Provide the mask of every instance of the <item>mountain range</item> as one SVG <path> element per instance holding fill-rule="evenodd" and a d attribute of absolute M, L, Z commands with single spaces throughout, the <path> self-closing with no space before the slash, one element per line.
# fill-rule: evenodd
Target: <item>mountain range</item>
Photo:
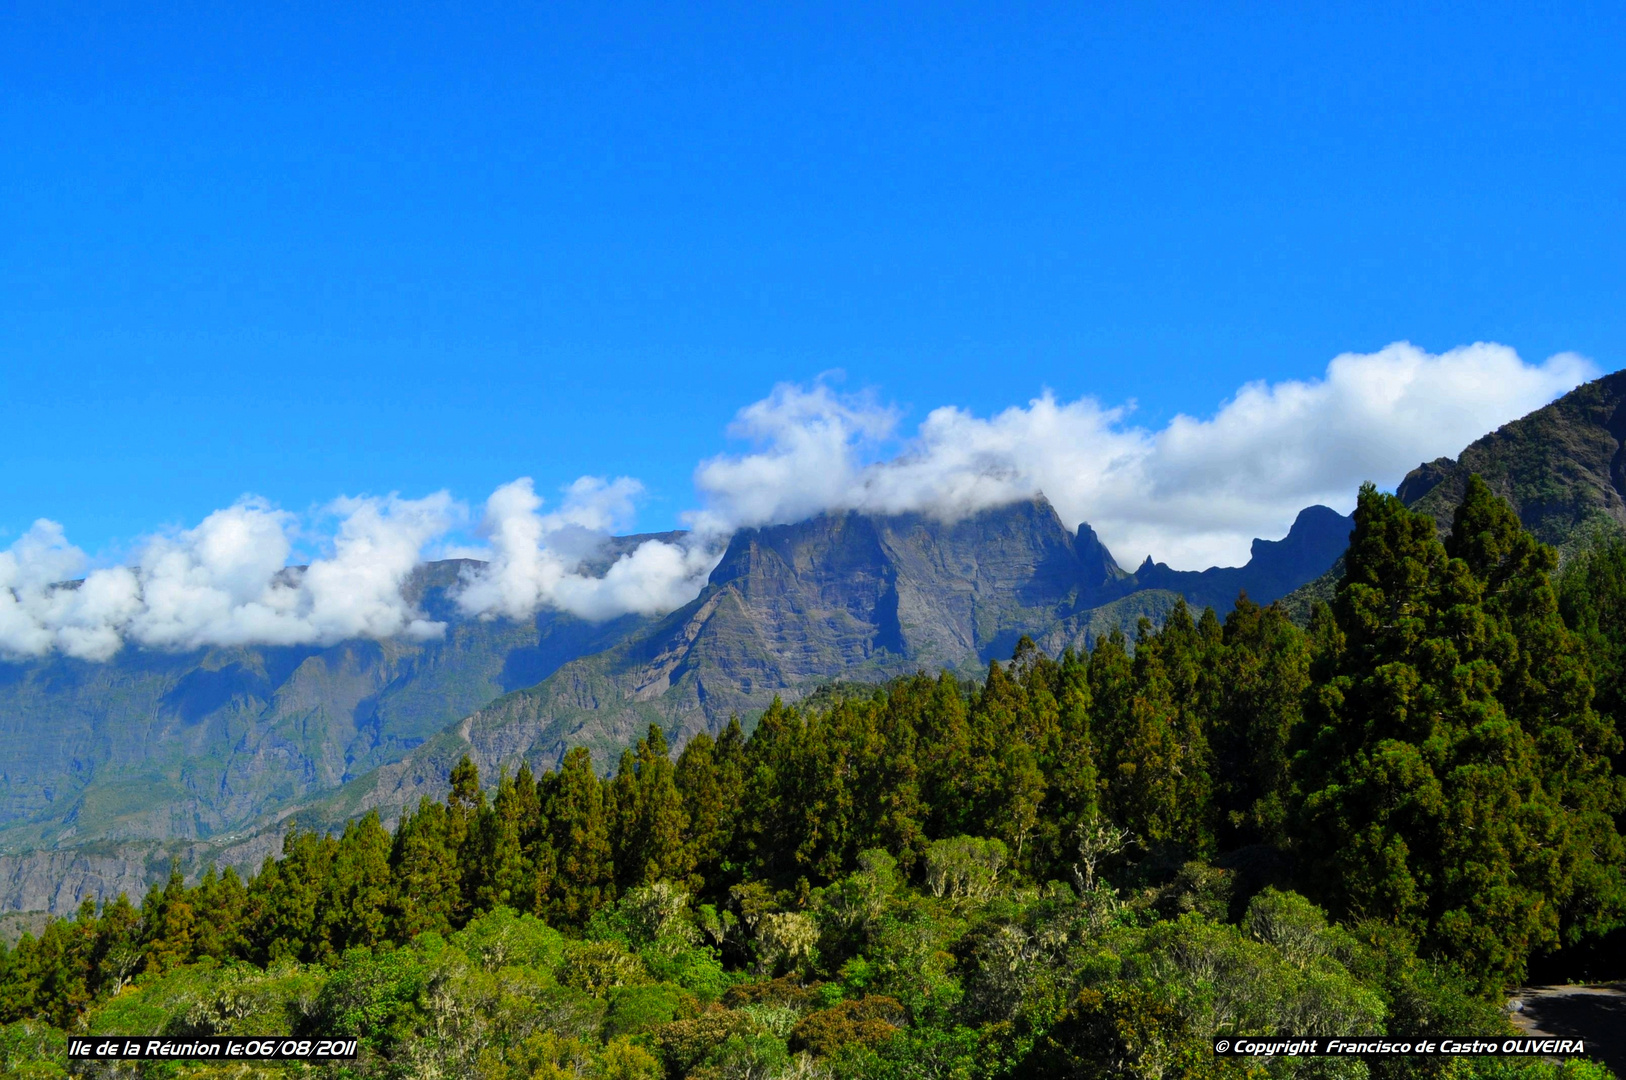
<path fill-rule="evenodd" d="M 549 609 L 524 622 L 464 618 L 450 594 L 472 563 L 454 560 L 420 566 L 407 597 L 449 630 L 436 642 L 350 640 L 327 647 L 232 647 L 177 653 L 129 647 L 107 663 L 55 656 L 0 665 L 0 910 L 71 909 L 82 893 L 137 892 L 172 859 L 254 865 L 276 845 L 289 820 L 330 827 L 371 808 L 387 817 L 444 785 L 449 766 L 468 751 L 490 776 L 522 757 L 548 768 L 573 744 L 589 745 L 601 767 L 656 722 L 677 746 L 698 730 L 717 730 L 735 714 L 749 721 L 777 695 L 793 700 L 830 681 L 879 681 L 922 668 L 950 667 L 972 676 L 1027 634 L 1057 652 L 1145 616 L 1157 620 L 1184 594 L 1192 603 L 1229 602 L 1242 587 L 1266 602 L 1328 566 L 1345 545 L 1349 520 L 1321 506 L 1306 510 L 1281 542 L 1259 541 L 1247 566 L 1188 574 L 1150 563 L 1136 574 L 1123 571 L 1087 524 L 1070 530 L 1042 497 L 946 522 L 919 515 L 834 514 L 736 533 L 698 598 L 664 617 L 627 616 L 598 624 Z M 593 560 L 601 566 L 648 536 L 611 539 Z"/>
<path fill-rule="evenodd" d="M 524 760 L 548 769 L 573 745 L 586 745 L 603 770 L 654 722 L 675 745 L 736 715 L 748 724 L 776 695 L 794 701 L 831 682 L 877 682 L 920 669 L 948 668 L 973 677 L 1027 634 L 1048 651 L 1090 647 L 1099 635 L 1164 615 L 1179 599 L 1225 611 L 1243 590 L 1257 601 L 1298 603 L 1331 590 L 1351 520 L 1325 507 L 1308 507 L 1281 540 L 1256 540 L 1247 565 L 1190 573 L 1148 560 L 1131 573 L 1121 568 L 1087 523 L 1070 529 L 1042 497 L 947 522 L 921 515 L 838 513 L 737 532 L 696 599 L 663 617 L 626 616 L 599 624 L 549 609 L 524 622 L 461 617 L 450 595 L 473 562 L 454 560 L 425 564 L 411 579 L 409 599 L 449 628 L 440 641 L 350 640 L 327 647 L 235 647 L 177 653 L 131 647 L 103 664 L 59 656 L 0 662 L 0 910 L 70 910 L 82 895 L 138 894 L 171 863 L 257 865 L 292 824 L 329 829 L 373 808 L 391 823 L 402 808 L 443 791 L 450 765 L 468 753 L 488 779 Z M 1446 526 L 1469 473 L 1483 474 L 1540 537 L 1567 550 L 1596 528 L 1626 528 L 1625 372 L 1587 385 L 1471 444 L 1459 457 L 1422 464 L 1398 488 L 1402 497 Z M 609 539 L 587 567 L 602 567 L 647 536 Z"/>

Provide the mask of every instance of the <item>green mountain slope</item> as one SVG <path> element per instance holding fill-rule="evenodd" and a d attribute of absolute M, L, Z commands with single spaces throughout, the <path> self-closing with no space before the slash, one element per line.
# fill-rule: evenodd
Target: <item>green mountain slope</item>
<path fill-rule="evenodd" d="M 1538 538 L 1566 552 L 1599 528 L 1626 528 L 1626 370 L 1586 384 L 1546 406 L 1487 435 L 1468 446 L 1455 461 L 1442 458 L 1414 469 L 1396 491 L 1409 505 L 1434 517 L 1443 531 L 1449 528 L 1452 512 L 1461 499 L 1469 476 L 1476 473 L 1516 509 L 1524 526 Z"/>

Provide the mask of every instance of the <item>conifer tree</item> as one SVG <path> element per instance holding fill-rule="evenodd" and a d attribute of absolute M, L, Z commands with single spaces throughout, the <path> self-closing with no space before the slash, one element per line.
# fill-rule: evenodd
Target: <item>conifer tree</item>
<path fill-rule="evenodd" d="M 1476 474 L 1470 478 L 1446 545 L 1447 553 L 1464 561 L 1484 589 L 1484 608 L 1495 625 L 1495 655 L 1500 675 L 1497 696 L 1509 718 L 1519 724 L 1532 742 L 1543 790 L 1564 812 L 1567 840 L 1562 872 L 1572 878 L 1566 909 L 1569 936 L 1606 930 L 1626 912 L 1621 866 L 1625 852 L 1613 818 L 1626 809 L 1626 779 L 1615 775 L 1611 759 L 1622 747 L 1612 719 L 1592 708 L 1593 685 L 1585 642 L 1564 624 L 1550 576 L 1557 567 L 1557 553 L 1525 532 L 1512 508 Z"/>
<path fill-rule="evenodd" d="M 1034 782 L 1032 754 L 1012 744 L 1023 740 L 1019 720 L 1026 708 L 1026 695 L 1021 685 L 1013 679 L 1007 665 L 996 660 L 989 664 L 986 680 L 971 702 L 967 714 L 968 739 L 963 756 L 953 766 L 960 778 L 949 813 L 953 831 L 969 835 L 1008 837 L 1010 830 L 1031 825 L 1031 816 L 1024 811 L 1021 827 L 1011 820 L 1014 796 L 1009 784 L 1013 754 L 1024 768 L 1021 779 L 1023 803 L 1030 801 Z"/>
<path fill-rule="evenodd" d="M 714 750 L 716 743 L 708 733 L 699 732 L 688 741 L 678 756 L 673 777 L 689 827 L 684 861 L 690 872 L 686 886 L 697 895 L 704 889 L 708 878 L 716 874 L 726 836 L 723 797 Z"/>
<path fill-rule="evenodd" d="M 116 996 L 138 972 L 142 961 L 140 914 L 122 891 L 112 903 L 104 905 L 97 929 L 96 943 L 92 958 L 96 991 L 99 995 Z M 246 946 L 245 926 L 247 897 L 245 889 L 243 901 L 237 909 L 238 922 L 230 931 L 223 928 L 216 931 L 221 938 L 231 937 L 236 943 L 232 955 L 241 955 Z"/>
<path fill-rule="evenodd" d="M 1009 846 L 1015 865 L 1034 872 L 1045 864 L 1033 842 L 1043 827 L 1051 773 L 1044 767 L 1054 758 L 1060 737 L 1059 707 L 1052 689 L 1055 665 L 1027 635 L 1022 635 L 1014 649 L 1009 671 L 1019 692 L 1014 699 L 1008 728 L 998 736 L 1005 750 L 1001 762 L 1001 790 L 998 813 L 1002 828 L 987 833 L 1002 837 Z"/>
<path fill-rule="evenodd" d="M 380 822 L 376 811 L 370 811 L 359 821 L 350 823 L 335 847 L 323 897 L 320 933 L 331 957 L 353 947 L 376 945 L 386 938 L 392 897 L 390 862 L 392 840 Z"/>
<path fill-rule="evenodd" d="M 1091 682 L 1095 700 L 1097 744 L 1101 751 L 1103 800 L 1107 818 L 1130 826 L 1145 844 L 1196 853 L 1211 845 L 1208 750 L 1201 723 L 1193 708 L 1202 639 L 1182 602 L 1171 613 L 1161 634 L 1154 635 L 1147 619 L 1140 622 L 1134 659 L 1128 660 L 1124 637 L 1116 632 L 1098 645 L 1091 659 Z"/>
<path fill-rule="evenodd" d="M 392 887 L 392 898 L 389 915 L 394 935 L 407 940 L 426 931 L 447 933 L 460 923 L 463 909 L 460 874 L 455 849 L 450 842 L 446 809 L 443 804 L 421 798 L 416 813 L 404 813 L 393 840 L 390 858 Z"/>
<path fill-rule="evenodd" d="M 164 972 L 194 959 L 198 921 L 197 914 L 177 863 L 172 862 L 169 876 L 163 888 L 150 890 L 143 905 L 142 918 L 145 929 L 145 950 L 144 969 L 150 973 Z"/>
<path fill-rule="evenodd" d="M 617 801 L 622 829 L 620 838 L 622 851 L 616 879 L 623 889 L 664 880 L 683 881 L 689 873 L 685 840 L 689 824 L 674 777 L 674 768 L 663 731 L 652 723 L 645 738 L 639 741 L 634 751 L 623 757 L 622 773 L 617 778 Z"/>
<path fill-rule="evenodd" d="M 198 916 L 198 926 L 195 950 L 199 956 L 208 956 L 221 960 L 242 955 L 246 950 L 246 939 L 244 935 L 244 912 L 248 899 L 247 890 L 234 868 L 229 867 L 218 873 L 211 864 L 194 890 Z"/>
<path fill-rule="evenodd" d="M 329 945 L 322 929 L 323 901 L 337 843 L 334 839 L 308 831 L 291 830 L 284 838 L 282 859 L 268 859 L 250 887 L 251 945 L 255 956 L 261 960 L 294 959 L 312 963 L 326 954 Z"/>
<path fill-rule="evenodd" d="M 535 889 L 532 868 L 525 853 L 524 836 L 529 821 L 537 816 L 534 785 L 527 770 L 521 779 L 501 776 L 493 803 L 477 815 L 472 846 L 472 864 L 467 871 L 472 880 L 473 910 L 487 910 L 500 904 L 526 910 L 531 906 Z"/>
<path fill-rule="evenodd" d="M 741 788 L 740 827 L 736 830 L 730 847 L 732 863 L 750 869 L 752 876 L 769 879 L 788 875 L 794 865 L 793 855 L 800 842 L 786 820 L 793 810 L 785 805 L 782 789 L 789 781 L 802 726 L 795 710 L 787 708 L 776 695 L 764 712 L 740 756 Z"/>
<path fill-rule="evenodd" d="M 878 736 L 881 749 L 881 777 L 875 796 L 873 845 L 889 850 L 905 873 L 912 869 L 925 848 L 925 827 L 927 812 L 922 800 L 922 774 L 917 723 L 918 703 L 929 699 L 932 683 L 921 675 L 897 683 L 876 706 Z"/>
<path fill-rule="evenodd" d="M 1307 746 L 1296 762 L 1303 807 L 1295 820 L 1298 846 L 1323 896 L 1348 914 L 1392 920 L 1419 933 L 1431 951 L 1454 958 L 1486 988 L 1519 976 L 1532 949 L 1556 943 L 1556 911 L 1565 891 L 1560 853 L 1566 842 L 1563 815 L 1542 790 L 1531 739 L 1508 717 L 1496 695 L 1507 648 L 1481 582 L 1464 559 L 1452 559 L 1435 536 L 1433 521 L 1368 485 L 1361 492 L 1346 568 L 1333 608 L 1341 649 L 1323 665 L 1327 678 L 1311 700 Z"/>
<path fill-rule="evenodd" d="M 449 777 L 450 789 L 446 801 L 446 845 L 455 855 L 460 878 L 459 925 L 474 909 L 476 884 L 472 872 L 478 864 L 478 847 L 480 840 L 477 830 L 479 819 L 486 806 L 485 793 L 481 787 L 478 768 L 466 753 L 453 768 Z"/>
<path fill-rule="evenodd" d="M 1310 643 L 1279 606 L 1259 607 L 1242 594 L 1224 623 L 1224 649 L 1213 668 L 1218 688 L 1209 717 L 1209 740 L 1213 758 L 1216 822 L 1222 847 L 1282 842 L 1290 780 L 1289 739 L 1302 718 L 1303 698 L 1309 687 Z"/>
<path fill-rule="evenodd" d="M 605 804 L 605 790 L 593 768 L 589 752 L 579 746 L 569 751 L 562 762 L 557 787 L 547 813 L 557 857 L 557 874 L 549 899 L 549 917 L 568 924 L 580 924 L 600 906 L 614 899 L 615 890 L 612 842 Z"/>
<path fill-rule="evenodd" d="M 965 832 L 964 814 L 965 794 L 962 789 L 962 766 L 971 756 L 967 703 L 958 681 L 946 670 L 933 681 L 929 698 L 925 701 L 915 722 L 918 734 L 916 760 L 919 771 L 926 832 L 931 837 L 954 836 Z"/>
<path fill-rule="evenodd" d="M 1040 765 L 1048 778 L 1049 790 L 1043 810 L 1037 839 L 1050 866 L 1048 877 L 1062 874 L 1072 861 L 1075 847 L 1087 823 L 1095 821 L 1100 813 L 1097 756 L 1091 722 L 1092 705 L 1087 659 L 1068 648 L 1055 668 L 1053 697 L 1056 703 L 1056 730 L 1054 747 Z"/>
<path fill-rule="evenodd" d="M 1601 532 L 1567 564 L 1559 578 L 1557 589 L 1559 608 L 1566 625 L 1579 637 L 1588 653 L 1595 690 L 1594 707 L 1609 723 L 1617 738 L 1626 733 L 1626 538 L 1612 530 Z M 1617 748 L 1615 774 L 1621 775 L 1623 763 Z"/>

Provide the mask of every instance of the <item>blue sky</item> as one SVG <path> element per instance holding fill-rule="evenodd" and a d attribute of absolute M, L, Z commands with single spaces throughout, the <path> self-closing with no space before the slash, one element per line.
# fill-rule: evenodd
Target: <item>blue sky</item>
<path fill-rule="evenodd" d="M 90 551 L 113 550 L 164 524 L 190 525 L 249 491 L 297 511 L 344 494 L 449 491 L 473 503 L 520 475 L 546 494 L 582 474 L 636 475 L 648 490 L 637 525 L 664 528 L 692 505 L 695 464 L 730 447 L 723 432 L 740 407 L 830 370 L 902 409 L 908 426 L 944 404 L 985 416 L 1040 394 L 1138 404 L 1137 420 L 1156 428 L 1178 412 L 1208 417 L 1246 381 L 1319 378 L 1333 357 L 1407 339 L 1434 353 L 1476 341 L 1501 341 L 1532 363 L 1569 349 L 1610 371 L 1626 365 L 1626 33 L 1619 5 L 1300 5 L 843 6 L 739 5 L 63 5 L 23 2 L 0 9 L 0 473 L 0 527 L 13 537 L 45 515 Z"/>

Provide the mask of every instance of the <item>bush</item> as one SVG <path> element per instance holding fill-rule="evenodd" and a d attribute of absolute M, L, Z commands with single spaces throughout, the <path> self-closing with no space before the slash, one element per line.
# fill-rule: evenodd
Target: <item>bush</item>
<path fill-rule="evenodd" d="M 666 1062 L 669 1076 L 684 1077 L 743 1027 L 744 1019 L 739 1014 L 725 1010 L 715 1010 L 665 1025 L 655 1034 L 655 1043 Z"/>
<path fill-rule="evenodd" d="M 936 841 L 927 847 L 925 857 L 927 888 L 934 897 L 984 899 L 992 894 L 1008 858 L 1006 846 L 1000 840 L 961 836 Z"/>
<path fill-rule="evenodd" d="M 809 1051 L 820 1056 L 828 1056 L 841 1047 L 850 1044 L 874 1047 L 890 1041 L 903 1025 L 905 1018 L 903 1006 L 894 998 L 876 995 L 856 1000 L 843 1001 L 830 1008 L 809 1013 L 790 1032 L 790 1045 L 792 1049 Z"/>
<path fill-rule="evenodd" d="M 621 987 L 611 991 L 605 1029 L 608 1036 L 637 1034 L 650 1031 L 671 1023 L 686 1011 L 693 1011 L 693 998 L 680 987 L 669 984 Z"/>
<path fill-rule="evenodd" d="M 64 1080 L 68 1075 L 66 1068 L 66 1036 L 60 1031 L 37 1021 L 21 1020 L 0 1027 L 0 1075 L 19 1080 Z"/>
<path fill-rule="evenodd" d="M 526 966 L 550 971 L 558 966 L 564 956 L 565 938 L 546 923 L 530 914 L 520 914 L 506 907 L 497 907 L 473 919 L 461 930 L 451 935 L 449 943 L 462 951 L 489 972 L 507 966 Z"/>
<path fill-rule="evenodd" d="M 754 1004 L 769 1004 L 804 1010 L 810 1007 L 813 996 L 795 978 L 786 976 L 771 980 L 761 980 L 737 984 L 729 988 L 722 1000 L 726 1007 L 733 1008 Z"/>

